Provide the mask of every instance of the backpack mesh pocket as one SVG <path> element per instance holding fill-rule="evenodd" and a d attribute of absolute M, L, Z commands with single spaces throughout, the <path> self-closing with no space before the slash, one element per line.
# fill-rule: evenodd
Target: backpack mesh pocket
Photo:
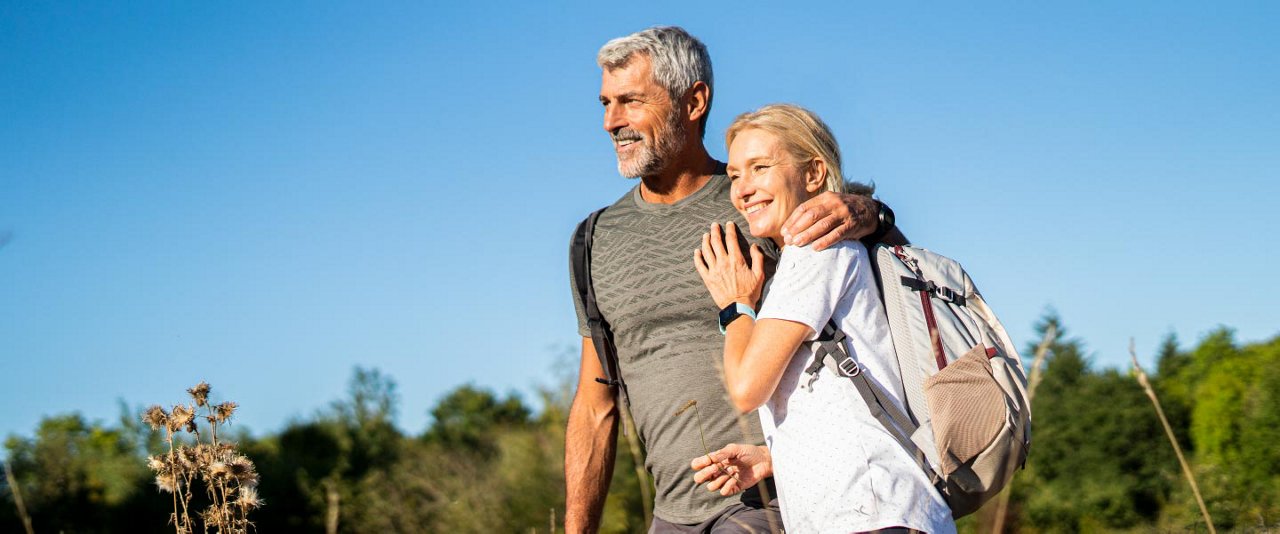
<path fill-rule="evenodd" d="M 1008 410 L 1006 396 L 994 377 L 983 345 L 978 345 L 926 380 L 924 388 L 937 446 L 943 454 L 940 459 L 944 477 L 948 477 L 971 462 L 992 445 L 1004 429 L 1008 420 Z"/>

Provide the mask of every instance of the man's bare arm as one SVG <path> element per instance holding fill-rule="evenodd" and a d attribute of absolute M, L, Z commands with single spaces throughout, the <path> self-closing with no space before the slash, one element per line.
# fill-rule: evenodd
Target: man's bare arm
<path fill-rule="evenodd" d="M 594 380 L 604 374 L 592 340 L 584 337 L 582 341 L 580 374 L 577 389 L 570 409 L 566 434 L 565 457 L 566 504 L 565 527 L 567 533 L 594 532 L 598 529 L 614 466 L 618 419 L 618 411 L 613 389 Z"/>
<path fill-rule="evenodd" d="M 803 203 L 795 209 L 785 224 L 782 232 L 787 245 L 804 246 L 812 242 L 816 250 L 822 250 L 842 240 L 857 240 L 876 232 L 879 220 L 879 204 L 868 195 L 825 192 Z"/>

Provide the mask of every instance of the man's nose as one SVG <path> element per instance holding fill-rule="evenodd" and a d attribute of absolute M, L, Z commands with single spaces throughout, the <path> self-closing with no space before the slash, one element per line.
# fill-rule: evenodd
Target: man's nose
<path fill-rule="evenodd" d="M 625 117 L 620 106 L 613 104 L 609 104 L 604 107 L 604 129 L 608 132 L 613 132 L 626 125 Z"/>

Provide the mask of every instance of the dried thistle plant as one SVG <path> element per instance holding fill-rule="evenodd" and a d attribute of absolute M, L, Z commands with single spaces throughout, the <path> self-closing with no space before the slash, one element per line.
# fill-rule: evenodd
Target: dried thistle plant
<path fill-rule="evenodd" d="M 237 407 L 235 402 L 209 403 L 210 385 L 203 382 L 187 390 L 194 404 L 177 404 L 168 413 L 160 405 L 153 405 L 143 412 L 142 421 L 154 430 L 164 429 L 168 452 L 147 458 L 148 465 L 156 474 L 155 483 L 158 489 L 172 494 L 173 510 L 169 519 L 177 534 L 194 534 L 198 517 L 204 532 L 216 532 L 220 534 L 246 534 L 253 523 L 248 520 L 248 513 L 264 504 L 256 490 L 259 479 L 253 462 L 238 452 L 234 444 L 217 440 L 218 426 L 228 424 Z M 191 502 L 198 482 L 211 504 L 203 510 L 194 511 Z M 209 431 L 207 442 L 202 440 L 198 420 L 203 418 Z M 190 444 L 179 438 L 182 431 L 191 434 L 194 441 Z"/>

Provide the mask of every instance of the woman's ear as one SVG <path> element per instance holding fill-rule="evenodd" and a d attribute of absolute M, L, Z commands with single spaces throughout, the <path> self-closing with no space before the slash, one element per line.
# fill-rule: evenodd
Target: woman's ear
<path fill-rule="evenodd" d="M 805 176 L 805 188 L 808 193 L 817 193 L 821 191 L 825 188 L 828 171 L 825 161 L 820 158 L 816 158 L 811 161 Z"/>

